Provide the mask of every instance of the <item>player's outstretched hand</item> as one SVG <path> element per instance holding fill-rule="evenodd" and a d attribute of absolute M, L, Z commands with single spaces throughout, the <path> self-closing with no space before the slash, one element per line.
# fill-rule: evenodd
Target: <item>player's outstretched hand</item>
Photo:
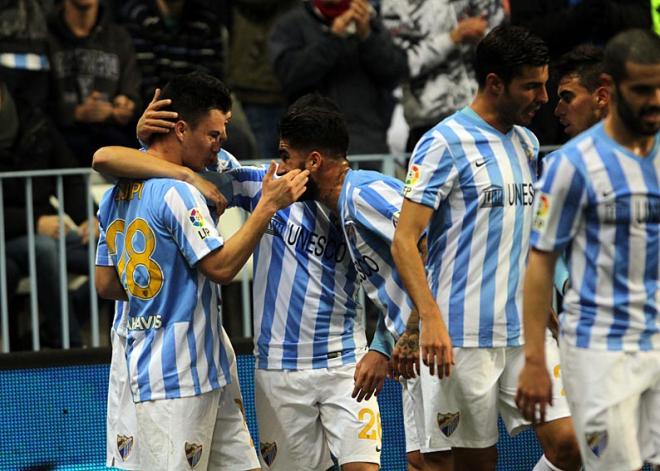
<path fill-rule="evenodd" d="M 368 400 L 374 395 L 378 395 L 384 386 L 384 382 L 388 372 L 388 360 L 386 356 L 376 351 L 371 350 L 357 363 L 354 376 L 354 381 L 355 385 L 351 396 L 358 401 Z"/>
<path fill-rule="evenodd" d="M 160 89 L 156 88 L 155 92 L 152 100 L 139 119 L 137 126 L 137 137 L 143 143 L 148 144 L 153 134 L 165 134 L 175 127 L 175 121 L 178 116 L 176 112 L 162 110 L 171 104 L 171 100 L 167 99 L 159 100 L 160 93 Z"/>
<path fill-rule="evenodd" d="M 420 373 L 419 356 L 419 336 L 418 332 L 411 332 L 405 331 L 399 338 L 396 343 L 392 353 L 391 363 L 394 380 L 400 376 L 406 379 L 411 379 L 416 377 Z"/>
<path fill-rule="evenodd" d="M 552 383 L 544 361 L 526 361 L 519 377 L 516 397 L 515 402 L 525 418 L 533 423 L 541 423 L 545 421 L 546 405 L 552 405 Z"/>
<path fill-rule="evenodd" d="M 272 204 L 275 210 L 286 207 L 297 200 L 305 191 L 307 182 L 309 177 L 309 171 L 305 170 L 302 171 L 297 169 L 290 171 L 276 178 L 275 175 L 277 168 L 275 161 L 272 161 L 263 180 L 261 201 L 267 204 Z"/>
<path fill-rule="evenodd" d="M 437 373 L 439 378 L 448 377 L 451 373 L 451 369 L 454 362 L 451 339 L 439 312 L 421 321 L 420 355 L 425 365 L 429 367 L 431 376 Z"/>

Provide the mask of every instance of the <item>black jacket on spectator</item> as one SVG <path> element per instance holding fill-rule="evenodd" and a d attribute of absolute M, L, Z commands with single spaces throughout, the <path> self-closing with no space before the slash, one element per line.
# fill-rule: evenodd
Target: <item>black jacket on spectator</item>
<path fill-rule="evenodd" d="M 114 18 L 130 33 L 137 56 L 137 62 L 142 75 L 142 94 L 145 106 L 151 99 L 156 87 L 163 87 L 172 77 L 194 71 L 202 71 L 221 79 L 223 79 L 224 55 L 222 23 L 215 10 L 203 0 L 187 0 L 183 8 L 181 18 L 163 18 L 153 0 L 129 0 L 122 2 Z"/>
<path fill-rule="evenodd" d="M 141 102 L 140 95 L 140 87 L 141 77 L 135 61 L 135 54 L 130 36 L 123 28 L 108 21 L 102 4 L 99 8 L 99 20 L 89 36 L 85 38 L 78 38 L 70 31 L 63 18 L 63 14 L 59 11 L 49 17 L 50 40 L 49 40 L 51 73 L 53 88 L 51 96 L 56 102 L 55 114 L 58 124 L 63 127 L 74 125 L 74 113 L 76 106 L 80 104 L 95 90 L 101 92 L 106 100 L 112 102 L 115 97 L 122 94 L 134 101 L 138 109 Z"/>
<path fill-rule="evenodd" d="M 334 100 L 344 114 L 350 135 L 349 153 L 388 153 L 387 136 L 394 104 L 392 91 L 407 74 L 407 60 L 405 52 L 395 46 L 379 18 L 373 18 L 371 22 L 371 33 L 364 41 L 353 35 L 343 38 L 334 35 L 326 24 L 311 11 L 311 6 L 307 3 L 286 13 L 275 24 L 271 33 L 269 51 L 275 72 L 290 103 L 305 94 L 316 91 Z"/>
<path fill-rule="evenodd" d="M 0 172 L 24 171 L 67 168 L 76 166 L 76 162 L 63 139 L 51 121 L 41 110 L 24 106 L 17 106 L 18 122 L 18 129 L 13 142 L 4 141 L 0 149 Z M 25 179 L 3 179 L 3 204 L 5 227 L 5 236 L 7 240 L 27 234 Z M 87 218 L 87 196 L 85 185 L 82 176 L 69 176 L 64 178 L 63 183 L 65 210 L 78 225 Z M 36 231 L 36 222 L 40 216 L 57 213 L 49 204 L 49 195 L 56 195 L 55 177 L 32 178 L 33 214 Z M 0 118 L 0 125 L 5 125 Z"/>

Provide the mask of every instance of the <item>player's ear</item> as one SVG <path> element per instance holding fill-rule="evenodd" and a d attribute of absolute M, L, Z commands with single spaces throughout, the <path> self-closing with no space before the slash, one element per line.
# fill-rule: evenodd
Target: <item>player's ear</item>
<path fill-rule="evenodd" d="M 498 96 L 504 91 L 505 85 L 501 78 L 497 74 L 493 73 L 489 73 L 486 77 L 485 84 L 485 89 L 489 91 L 493 94 Z"/>
<path fill-rule="evenodd" d="M 323 160 L 323 156 L 317 151 L 312 151 L 308 156 L 307 160 L 307 164 L 306 166 L 308 170 L 318 170 L 322 166 Z"/>
<path fill-rule="evenodd" d="M 176 136 L 179 141 L 182 141 L 185 133 L 189 131 L 189 127 L 185 121 L 181 120 L 180 120 L 175 123 L 174 131 Z"/>

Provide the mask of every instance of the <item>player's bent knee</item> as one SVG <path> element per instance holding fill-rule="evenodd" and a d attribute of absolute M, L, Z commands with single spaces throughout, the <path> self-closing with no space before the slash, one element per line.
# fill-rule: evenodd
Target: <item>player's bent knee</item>
<path fill-rule="evenodd" d="M 378 471 L 379 465 L 375 463 L 359 462 L 355 462 L 351 463 L 346 463 L 341 466 L 342 471 Z"/>
<path fill-rule="evenodd" d="M 581 461 L 579 449 L 575 433 L 569 422 L 566 425 L 555 430 L 552 437 L 544 447 L 544 452 L 548 460 L 554 465 L 560 468 L 568 470 L 575 469 L 579 469 Z"/>
<path fill-rule="evenodd" d="M 407 457 L 408 471 L 423 471 L 423 459 L 421 453 L 418 451 L 415 451 L 407 453 Z"/>

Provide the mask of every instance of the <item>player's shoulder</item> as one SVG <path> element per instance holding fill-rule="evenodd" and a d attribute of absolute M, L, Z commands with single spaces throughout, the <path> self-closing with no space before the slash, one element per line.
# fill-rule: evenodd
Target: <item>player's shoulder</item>
<path fill-rule="evenodd" d="M 585 159 L 589 159 L 591 154 L 598 153 L 597 144 L 600 141 L 604 141 L 602 134 L 604 133 L 603 124 L 598 122 L 598 124 L 571 139 L 556 151 L 553 154 L 553 158 L 558 161 L 566 160 L 575 167 L 580 169 L 585 166 Z"/>

